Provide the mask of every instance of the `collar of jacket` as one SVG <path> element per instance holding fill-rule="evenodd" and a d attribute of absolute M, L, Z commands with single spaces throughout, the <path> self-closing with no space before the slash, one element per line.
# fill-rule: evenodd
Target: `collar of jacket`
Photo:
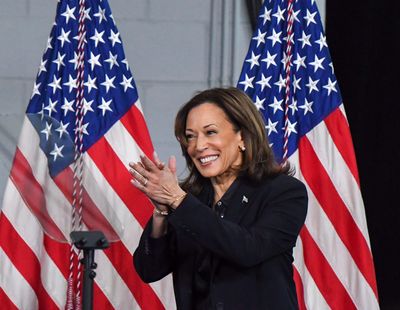
<path fill-rule="evenodd" d="M 223 204 L 224 212 L 224 218 L 232 222 L 239 223 L 242 218 L 246 212 L 251 206 L 253 201 L 253 197 L 256 192 L 257 184 L 248 180 L 247 178 L 243 177 L 238 177 L 228 190 L 226 191 L 227 197 L 223 196 L 220 200 Z M 209 206 L 212 207 L 214 192 L 211 182 L 207 182 L 204 187 L 200 193 L 197 198 Z M 233 192 L 229 192 L 232 188 Z"/>

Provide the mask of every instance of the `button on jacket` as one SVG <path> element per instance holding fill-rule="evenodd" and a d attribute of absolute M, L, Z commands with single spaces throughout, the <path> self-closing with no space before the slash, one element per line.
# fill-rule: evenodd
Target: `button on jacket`
<path fill-rule="evenodd" d="M 213 194 L 211 184 L 205 187 L 201 193 L 196 196 L 189 193 L 178 208 L 168 218 L 168 233 L 159 239 L 150 238 L 152 221 L 148 223 L 142 235 L 139 245 L 134 254 L 134 266 L 144 282 L 154 282 L 172 272 L 177 309 L 230 309 L 239 310 L 298 309 L 296 293 L 293 277 L 292 251 L 300 230 L 304 223 L 307 210 L 307 193 L 304 185 L 295 178 L 285 175 L 280 175 L 274 178 L 265 179 L 258 183 L 253 183 L 243 177 L 234 182 L 234 191 L 229 193 L 228 199 L 222 197 L 221 202 L 222 211 L 215 205 L 215 211 L 209 206 L 210 198 Z"/>

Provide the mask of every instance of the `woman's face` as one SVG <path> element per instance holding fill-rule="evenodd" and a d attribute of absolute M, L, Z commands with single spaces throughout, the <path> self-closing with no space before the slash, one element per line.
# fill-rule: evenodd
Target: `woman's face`
<path fill-rule="evenodd" d="M 236 176 L 236 172 L 232 173 L 232 168 L 239 168 L 242 163 L 242 154 L 238 146 L 243 146 L 243 143 L 240 131 L 236 133 L 232 124 L 223 110 L 214 104 L 206 102 L 190 110 L 188 114 L 185 133 L 188 144 L 187 151 L 194 164 L 202 176 L 208 178 L 223 178 L 226 176 Z"/>

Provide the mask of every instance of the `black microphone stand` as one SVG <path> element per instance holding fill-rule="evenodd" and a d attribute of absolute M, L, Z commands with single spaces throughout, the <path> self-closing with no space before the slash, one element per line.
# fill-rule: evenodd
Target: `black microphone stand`
<path fill-rule="evenodd" d="M 94 279 L 96 275 L 95 269 L 98 267 L 94 260 L 95 249 L 104 249 L 109 247 L 109 243 L 102 231 L 72 231 L 70 234 L 71 239 L 74 244 L 78 249 L 83 250 L 83 258 L 81 261 L 84 267 L 83 282 L 82 307 L 83 310 L 93 310 L 93 287 Z"/>

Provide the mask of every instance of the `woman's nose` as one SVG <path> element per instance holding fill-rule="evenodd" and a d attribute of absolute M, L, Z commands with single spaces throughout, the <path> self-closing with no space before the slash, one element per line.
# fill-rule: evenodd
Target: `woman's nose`
<path fill-rule="evenodd" d="M 206 150 L 208 146 L 207 138 L 203 136 L 198 136 L 197 140 L 196 141 L 196 151 L 200 151 L 199 152 Z"/>

